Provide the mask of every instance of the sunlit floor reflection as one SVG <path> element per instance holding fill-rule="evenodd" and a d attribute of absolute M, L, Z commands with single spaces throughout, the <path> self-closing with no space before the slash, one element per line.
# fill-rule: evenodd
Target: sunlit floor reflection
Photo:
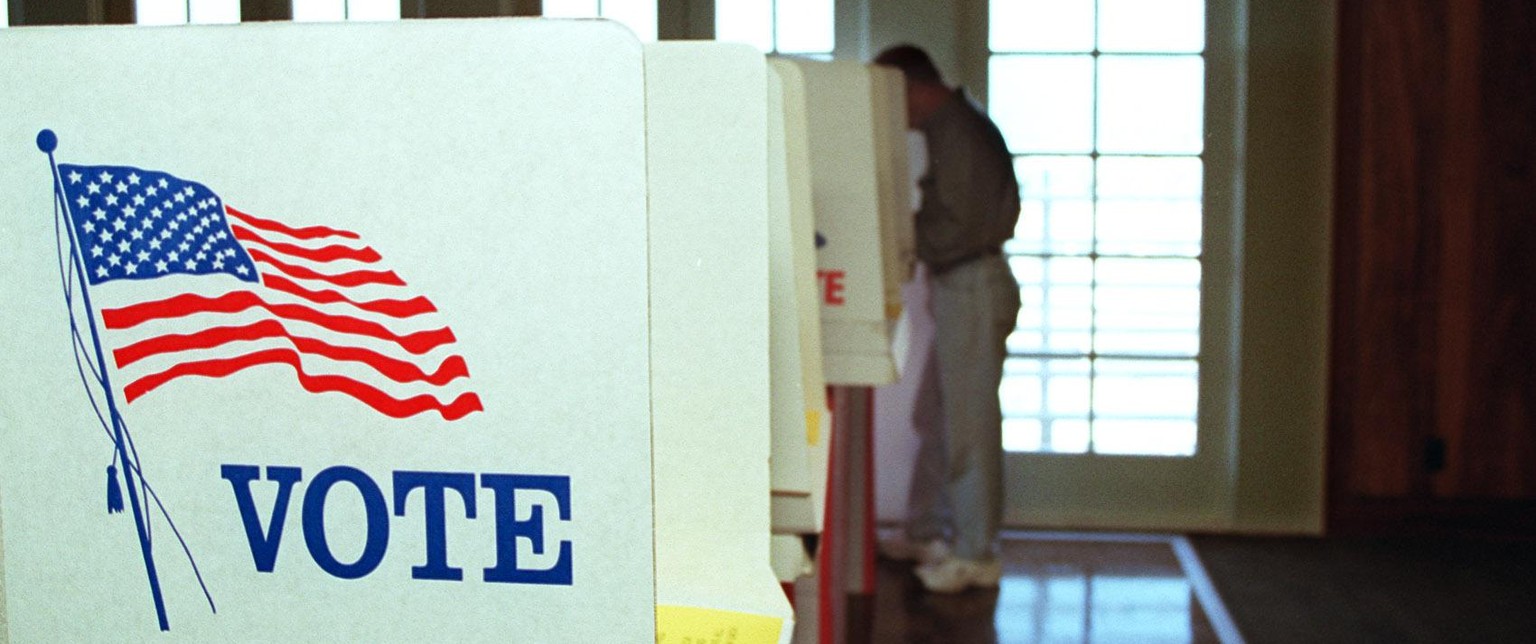
<path fill-rule="evenodd" d="M 1016 536 L 1003 542 L 1004 577 L 998 590 L 973 590 L 950 596 L 927 594 L 910 572 L 910 565 L 883 561 L 879 564 L 876 595 L 865 610 L 856 611 L 859 623 L 853 624 L 851 641 L 965 644 L 976 643 L 1091 642 L 1177 643 L 1218 641 L 1168 541 L 1155 538 L 1100 538 L 1063 535 L 1037 535 L 1020 538 Z"/>

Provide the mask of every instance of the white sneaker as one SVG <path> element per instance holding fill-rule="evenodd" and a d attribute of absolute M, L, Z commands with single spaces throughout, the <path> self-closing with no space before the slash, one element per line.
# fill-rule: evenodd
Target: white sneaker
<path fill-rule="evenodd" d="M 938 593 L 956 593 L 972 587 L 985 588 L 995 588 L 999 586 L 1002 571 L 1000 562 L 995 559 L 980 561 L 950 558 L 942 561 L 917 567 L 914 571 L 928 591 Z"/>
<path fill-rule="evenodd" d="M 940 562 L 950 557 L 950 549 L 947 543 L 938 539 L 926 541 L 913 541 L 903 536 L 898 536 L 880 540 L 878 544 L 879 555 L 887 559 L 897 561 L 909 561 L 924 565 Z"/>

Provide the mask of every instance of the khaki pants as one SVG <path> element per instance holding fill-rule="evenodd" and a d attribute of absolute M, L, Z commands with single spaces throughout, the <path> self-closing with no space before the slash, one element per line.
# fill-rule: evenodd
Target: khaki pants
<path fill-rule="evenodd" d="M 912 540 L 944 539 L 952 541 L 954 557 L 981 561 L 995 556 L 995 542 L 1002 515 L 1002 457 L 999 389 L 1006 352 L 1006 339 L 1015 327 L 1020 304 L 1018 286 L 1003 256 L 990 256 L 963 264 L 929 280 L 930 301 L 935 321 L 935 338 L 922 373 L 912 422 L 921 439 L 909 495 L 907 533 Z"/>

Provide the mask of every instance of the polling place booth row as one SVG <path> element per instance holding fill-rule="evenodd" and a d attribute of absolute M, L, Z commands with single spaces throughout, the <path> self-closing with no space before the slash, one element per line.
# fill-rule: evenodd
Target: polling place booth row
<path fill-rule="evenodd" d="M 708 42 L 640 44 L 622 27 L 599 20 L 491 19 L 365 24 L 271 24 L 162 28 L 26 28 L 0 35 L 0 366 L 9 375 L 0 386 L 0 641 L 244 640 L 738 642 L 824 641 L 833 618 L 824 597 L 792 606 L 783 584 L 827 576 L 826 553 L 807 550 L 803 536 L 846 534 L 837 481 L 869 431 L 839 420 L 846 392 L 893 380 L 899 360 L 899 286 L 911 248 L 903 157 L 900 75 L 859 64 L 768 59 L 748 47 Z"/>

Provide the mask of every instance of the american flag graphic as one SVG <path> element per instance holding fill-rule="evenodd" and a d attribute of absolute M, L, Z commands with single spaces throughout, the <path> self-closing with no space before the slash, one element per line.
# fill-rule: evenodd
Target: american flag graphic
<path fill-rule="evenodd" d="M 450 421 L 484 409 L 478 396 L 469 389 L 465 358 L 455 353 L 455 337 L 428 299 L 412 291 L 356 233 L 323 226 L 292 226 L 235 210 L 202 184 L 159 172 L 130 167 L 58 164 L 58 175 L 87 280 L 98 297 L 117 287 L 130 301 L 103 296 L 99 314 L 104 346 L 117 369 L 124 402 L 130 403 L 185 377 L 222 378 L 256 366 L 285 365 L 305 391 L 344 394 L 389 417 L 403 418 L 433 411 Z"/>

